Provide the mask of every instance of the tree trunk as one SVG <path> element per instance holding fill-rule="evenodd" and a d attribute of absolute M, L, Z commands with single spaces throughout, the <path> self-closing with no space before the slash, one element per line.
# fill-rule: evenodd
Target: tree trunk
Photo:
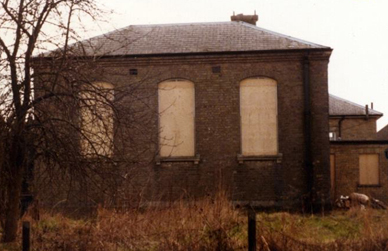
<path fill-rule="evenodd" d="M 23 165 L 26 163 L 25 158 L 25 154 L 22 137 L 15 136 L 14 138 L 9 152 L 5 158 L 8 158 L 6 169 L 7 177 L 6 176 L 7 184 L 5 216 L 4 233 L 3 238 L 3 242 L 11 242 L 15 241 L 17 232 L 18 222 L 20 214 L 20 199 L 22 187 L 23 173 Z"/>
<path fill-rule="evenodd" d="M 17 175 L 13 180 L 15 182 L 10 181 L 8 185 L 7 198 L 8 201 L 5 214 L 5 226 L 3 238 L 3 242 L 11 242 L 15 241 L 16 237 L 18 224 L 20 207 L 19 207 L 21 188 L 22 179 L 21 175 Z M 14 172 L 14 174 L 21 173 L 20 171 L 18 172 Z"/>

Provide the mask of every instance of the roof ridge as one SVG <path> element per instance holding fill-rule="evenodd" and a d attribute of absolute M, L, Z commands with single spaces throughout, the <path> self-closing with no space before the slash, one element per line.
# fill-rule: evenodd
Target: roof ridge
<path fill-rule="evenodd" d="M 127 26 L 125 27 L 134 26 L 139 27 L 156 26 L 179 26 L 188 25 L 205 24 L 219 24 L 232 23 L 232 21 L 220 21 L 218 22 L 197 22 L 179 23 L 172 23 L 154 24 L 136 24 Z"/>

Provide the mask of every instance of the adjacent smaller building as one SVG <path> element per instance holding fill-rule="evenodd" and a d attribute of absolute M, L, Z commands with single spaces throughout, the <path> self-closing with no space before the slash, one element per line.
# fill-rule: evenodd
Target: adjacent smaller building
<path fill-rule="evenodd" d="M 388 126 L 387 124 L 384 128 L 380 129 L 377 133 L 377 138 L 381 140 L 388 140 Z"/>
<path fill-rule="evenodd" d="M 388 137 L 384 140 L 378 137 L 376 130 L 376 121 L 384 115 L 370 107 L 360 105 L 330 94 L 329 101 L 330 149 L 331 183 L 331 193 L 333 201 L 341 195 L 346 195 L 355 192 L 363 193 L 369 196 L 388 202 L 388 161 L 385 156 L 385 152 L 388 147 Z"/>

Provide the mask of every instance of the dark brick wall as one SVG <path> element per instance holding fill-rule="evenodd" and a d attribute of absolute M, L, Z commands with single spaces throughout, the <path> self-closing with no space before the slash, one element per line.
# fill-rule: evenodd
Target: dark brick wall
<path fill-rule="evenodd" d="M 330 184 L 329 153 L 330 148 L 328 135 L 329 131 L 328 120 L 328 98 L 329 100 L 327 80 L 328 79 L 327 70 L 327 65 L 328 61 L 316 61 L 312 60 L 310 68 L 311 94 L 312 120 L 312 156 L 314 176 L 314 188 L 315 190 L 317 203 L 322 203 L 327 204 L 330 200 Z"/>
<path fill-rule="evenodd" d="M 123 173 L 120 187 L 114 194 L 118 197 L 125 197 L 128 205 L 150 201 L 168 201 L 183 198 L 195 198 L 212 195 L 221 189 L 227 191 L 231 198 L 238 203 L 252 203 L 258 206 L 284 206 L 300 207 L 304 195 L 308 194 L 306 166 L 305 158 L 306 154 L 304 123 L 303 63 L 306 56 L 306 51 L 289 51 L 287 52 L 246 53 L 217 55 L 200 55 L 124 58 L 107 58 L 99 60 L 96 70 L 99 73 L 92 76 L 92 80 L 112 83 L 116 89 L 126 90 L 127 95 L 116 94 L 115 100 L 121 120 L 116 126 L 116 151 L 125 155 L 129 161 L 119 166 Z M 278 119 L 279 151 L 282 155 L 280 160 L 253 160 L 240 163 L 236 160 L 241 151 L 239 101 L 239 83 L 245 78 L 263 76 L 276 80 L 278 85 Z M 192 81 L 195 85 L 195 148 L 201 159 L 198 165 L 191 162 L 163 162 L 157 166 L 155 159 L 158 148 L 158 108 L 157 85 L 163 80 L 182 78 Z M 329 163 L 327 66 L 331 51 L 310 51 L 308 57 L 310 62 L 311 122 L 311 146 L 315 188 L 320 200 L 327 201 L 329 197 L 330 181 Z M 212 73 L 212 66 L 221 66 L 221 73 Z M 129 69 L 138 69 L 138 76 L 129 75 Z M 119 126 L 125 124 L 125 130 Z"/>
<path fill-rule="evenodd" d="M 373 140 L 377 139 L 376 128 L 376 123 L 377 117 L 372 117 L 366 120 L 366 117 L 362 118 L 352 118 L 346 117 L 342 120 L 341 127 L 341 140 Z M 337 137 L 339 137 L 339 122 L 340 118 L 330 118 L 329 125 L 330 123 L 330 132 L 335 132 Z"/>
<path fill-rule="evenodd" d="M 348 143 L 332 142 L 330 152 L 335 156 L 335 191 L 334 198 L 337 198 L 341 195 L 348 195 L 353 192 L 362 193 L 388 203 L 388 161 L 385 157 L 384 150 L 388 148 L 388 142 L 384 144 Z M 379 162 L 380 186 L 373 186 L 369 187 L 363 186 L 359 186 L 359 154 L 373 154 L 379 154 Z"/>
<path fill-rule="evenodd" d="M 133 92 L 133 97 L 146 96 L 148 122 L 142 128 L 150 138 L 150 142 L 157 142 L 157 84 L 167 79 L 182 78 L 192 81 L 195 85 L 196 109 L 195 125 L 196 154 L 202 156 L 199 165 L 188 162 L 163 162 L 158 166 L 152 160 L 150 165 L 137 166 L 136 175 L 138 185 L 144 185 L 143 196 L 148 200 L 171 200 L 183 197 L 199 197 L 213 194 L 220 188 L 227 190 L 233 200 L 243 202 L 254 202 L 258 205 L 289 205 L 299 203 L 301 196 L 307 193 L 305 163 L 303 85 L 303 62 L 304 54 L 297 52 L 280 53 L 243 54 L 216 56 L 157 57 L 149 58 L 107 60 L 103 63 L 101 80 L 107 81 L 117 86 L 126 86 L 138 82 L 140 87 Z M 279 152 L 283 154 L 281 161 L 271 160 L 246 161 L 240 165 L 237 161 L 237 156 L 240 152 L 239 84 L 245 78 L 263 76 L 275 79 L 278 84 L 278 118 Z M 329 197 L 329 156 L 328 121 L 327 65 L 330 52 L 310 53 L 310 80 L 312 116 L 312 146 L 315 183 L 317 192 L 323 197 Z M 142 156 L 151 160 L 157 151 L 157 144 L 147 144 L 147 147 L 139 147 L 146 153 Z M 135 77 L 126 74 L 130 68 L 138 68 L 139 75 Z M 221 73 L 212 74 L 211 66 L 221 66 Z M 135 139 L 131 133 L 135 145 L 141 145 L 142 139 Z M 127 101 L 133 104 L 132 97 L 126 97 Z M 124 110 L 126 101 L 122 101 Z M 126 140 L 123 134 L 120 138 Z"/>

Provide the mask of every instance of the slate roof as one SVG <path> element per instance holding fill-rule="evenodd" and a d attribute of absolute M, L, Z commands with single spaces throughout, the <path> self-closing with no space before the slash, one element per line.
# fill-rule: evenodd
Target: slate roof
<path fill-rule="evenodd" d="M 381 129 L 377 132 L 377 139 L 384 140 L 388 140 L 388 125 L 387 125 Z"/>
<path fill-rule="evenodd" d="M 199 23 L 175 24 L 149 25 L 133 25 L 99 36 L 88 39 L 76 44 L 78 48 L 85 52 L 87 56 L 100 56 L 137 55 L 167 54 L 221 52 L 259 51 L 278 50 L 305 49 L 330 49 L 329 47 L 320 45 L 277 33 L 243 22 L 229 21 L 231 22 Z"/>
<path fill-rule="evenodd" d="M 360 105 L 355 103 L 336 96 L 331 94 L 329 96 L 329 115 L 332 116 L 342 116 L 347 115 L 349 116 L 366 115 L 366 111 L 365 106 Z M 383 113 L 377 111 L 369 108 L 368 111 L 370 116 L 383 116 Z"/>

